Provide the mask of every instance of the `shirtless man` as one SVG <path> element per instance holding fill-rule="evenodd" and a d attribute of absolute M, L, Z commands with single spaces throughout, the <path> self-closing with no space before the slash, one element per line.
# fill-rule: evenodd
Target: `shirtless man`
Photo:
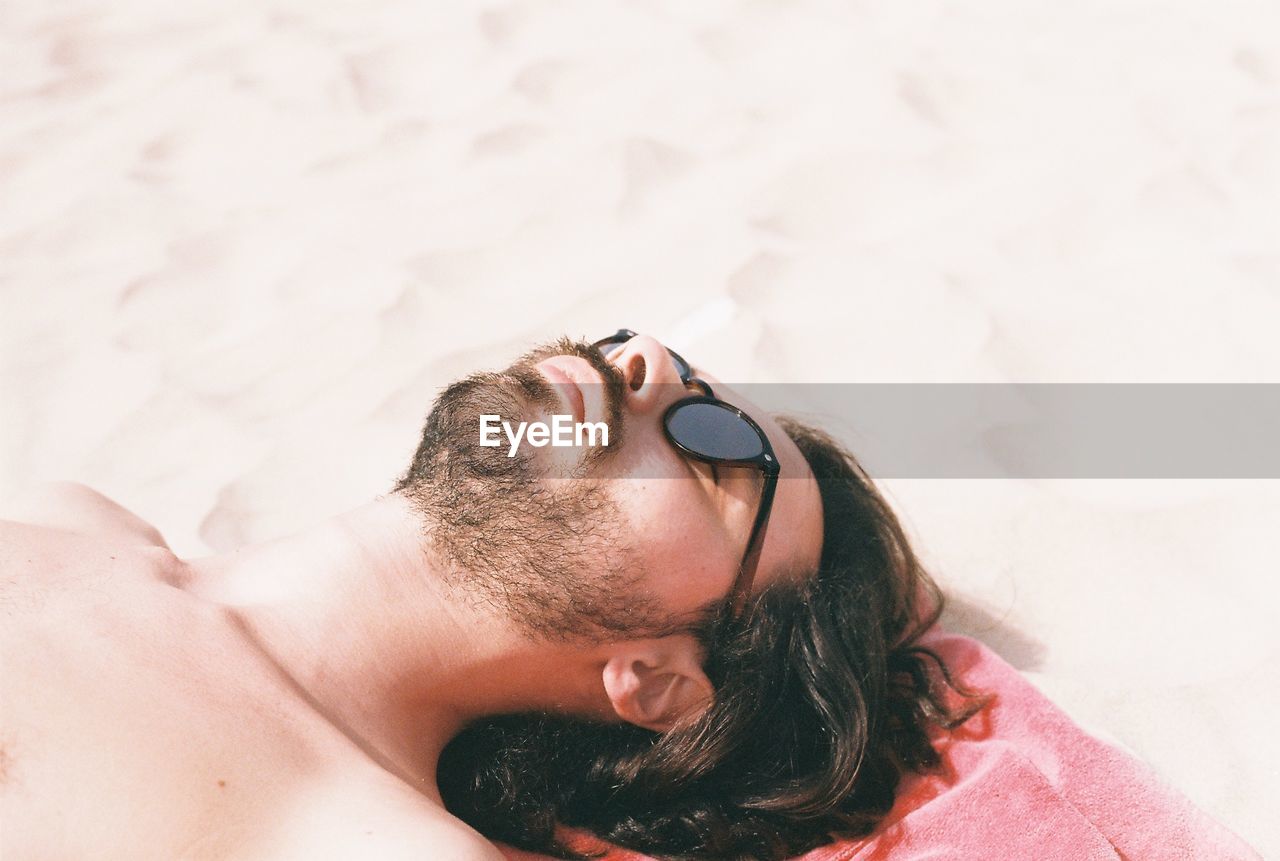
<path fill-rule="evenodd" d="M 683 361 L 653 338 L 622 333 L 595 346 L 564 341 L 537 349 L 502 372 L 475 375 L 448 388 L 433 409 L 413 463 L 393 492 L 299 534 L 211 558 L 178 559 L 153 526 L 86 486 L 61 482 L 10 503 L 0 524 L 0 852 L 6 860 L 60 858 L 409 858 L 502 859 L 490 838 L 548 849 L 547 835 L 494 807 L 493 829 L 484 825 L 486 802 L 442 795 L 441 753 L 461 732 L 494 715 L 542 714 L 657 738 L 675 737 L 714 713 L 719 689 L 734 690 L 731 671 L 713 684 L 708 674 L 709 631 L 759 605 L 761 594 L 808 583 L 836 545 L 824 546 L 824 498 L 806 454 L 778 422 Z M 764 519 L 768 465 L 701 458 L 678 446 L 667 414 L 673 403 L 713 392 L 754 419 L 781 470 Z M 610 423 L 611 445 L 587 448 L 526 447 L 517 453 L 478 445 L 477 414 L 529 419 L 562 413 Z M 870 604 L 887 619 L 876 631 L 883 654 L 916 631 L 914 597 L 927 585 L 885 562 L 885 601 Z M 737 431 L 711 416 L 712 436 Z M 869 763 L 878 748 L 863 737 Z"/>

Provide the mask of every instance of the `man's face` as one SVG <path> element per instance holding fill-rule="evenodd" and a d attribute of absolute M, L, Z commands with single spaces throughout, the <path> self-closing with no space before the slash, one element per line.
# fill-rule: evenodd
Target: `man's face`
<path fill-rule="evenodd" d="M 434 543 L 456 567 L 452 582 L 467 597 L 494 605 L 531 632 L 559 638 L 598 637 L 605 632 L 637 635 L 691 621 L 704 606 L 726 598 L 738 571 L 761 496 L 762 476 L 757 467 L 712 465 L 685 456 L 666 439 L 661 421 L 668 406 L 695 392 L 685 388 L 665 347 L 650 337 L 636 336 L 605 358 L 594 347 L 564 340 L 535 349 L 500 373 L 475 375 L 446 389 L 432 411 L 423 445 L 432 466 L 412 494 L 430 509 Z M 697 367 L 694 373 L 714 386 L 716 395 L 752 416 L 767 434 L 782 468 L 752 592 L 784 577 L 801 577 L 817 568 L 822 544 L 821 504 L 816 483 L 801 453 L 772 417 Z M 480 446 L 480 415 L 498 415 L 515 430 L 521 421 L 548 423 L 558 414 L 609 425 L 608 447 L 519 446 L 513 458 L 505 434 L 497 447 Z"/>

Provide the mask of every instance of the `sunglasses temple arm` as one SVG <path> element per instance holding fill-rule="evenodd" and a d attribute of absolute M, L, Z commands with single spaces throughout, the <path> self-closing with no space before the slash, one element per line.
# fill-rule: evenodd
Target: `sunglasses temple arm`
<path fill-rule="evenodd" d="M 763 534 L 771 514 L 772 504 L 778 478 L 777 471 L 766 471 L 764 475 L 764 483 L 760 502 L 750 535 L 747 554 L 744 558 L 738 576 L 733 588 L 733 610 L 735 615 L 740 611 L 750 592 L 763 547 Z"/>

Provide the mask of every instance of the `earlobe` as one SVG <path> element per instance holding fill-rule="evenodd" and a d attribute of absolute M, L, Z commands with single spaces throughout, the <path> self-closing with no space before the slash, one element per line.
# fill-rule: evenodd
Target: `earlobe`
<path fill-rule="evenodd" d="M 713 701 L 715 691 L 697 661 L 696 647 L 663 641 L 663 644 L 637 645 L 613 656 L 604 666 L 602 679 L 606 693 L 617 715 L 628 722 L 659 732 L 665 732 L 681 721 L 701 714 Z"/>

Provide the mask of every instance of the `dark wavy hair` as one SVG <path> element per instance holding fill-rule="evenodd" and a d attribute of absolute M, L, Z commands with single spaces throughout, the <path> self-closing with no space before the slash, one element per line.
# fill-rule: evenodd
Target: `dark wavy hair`
<path fill-rule="evenodd" d="M 906 771 L 927 771 L 940 763 L 929 737 L 930 725 L 953 729 L 982 708 L 989 699 L 954 681 L 941 657 L 915 642 L 943 611 L 942 593 L 916 558 L 893 511 L 852 456 L 828 435 L 790 419 L 779 421 L 807 459 L 820 486 L 825 535 L 819 569 L 801 581 L 781 580 L 753 595 L 743 619 L 730 625 L 722 607 L 693 630 L 707 649 L 706 672 L 716 689 L 714 704 L 694 720 L 661 734 L 629 724 L 605 724 L 543 712 L 496 716 L 469 725 L 445 748 L 439 766 L 439 783 L 447 808 L 489 838 L 562 858 L 587 858 L 558 839 L 557 825 L 580 827 L 611 843 L 661 858 L 788 858 L 840 838 L 866 836 L 892 807 L 898 783 Z"/>

